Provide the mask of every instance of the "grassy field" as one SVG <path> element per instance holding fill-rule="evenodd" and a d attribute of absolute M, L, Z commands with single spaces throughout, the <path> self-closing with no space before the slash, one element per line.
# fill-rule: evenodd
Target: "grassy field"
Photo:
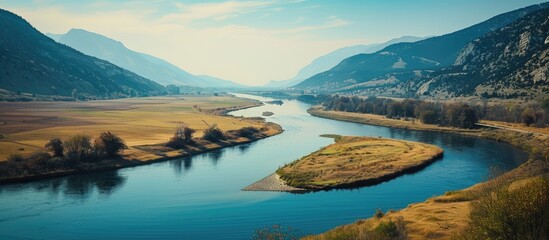
<path fill-rule="evenodd" d="M 173 134 L 177 125 L 183 123 L 197 130 L 196 137 L 200 137 L 202 130 L 213 124 L 217 124 L 223 131 L 239 129 L 248 126 L 261 127 L 265 124 L 260 121 L 222 116 L 211 114 L 220 110 L 244 108 L 254 106 L 259 103 L 230 96 L 176 96 L 172 97 L 155 97 L 97 101 L 75 102 L 0 102 L 0 160 L 5 160 L 11 154 L 20 154 L 27 155 L 37 150 L 42 150 L 46 142 L 53 137 L 65 138 L 77 134 L 87 134 L 93 137 L 104 131 L 111 131 L 124 139 L 129 147 L 124 153 L 125 158 L 150 160 L 157 159 L 154 154 L 141 150 L 139 146 L 165 143 Z"/>
<path fill-rule="evenodd" d="M 281 168 L 277 172 L 288 185 L 300 188 L 311 189 L 319 189 L 360 186 L 378 183 L 395 177 L 404 173 L 415 170 L 441 157 L 444 151 L 440 148 L 432 145 L 414 142 L 380 138 L 360 137 L 345 137 L 336 138 L 336 142 Z"/>

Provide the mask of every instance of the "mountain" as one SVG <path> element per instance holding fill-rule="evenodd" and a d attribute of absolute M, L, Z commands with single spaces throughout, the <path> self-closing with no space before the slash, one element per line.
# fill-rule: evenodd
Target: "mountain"
<path fill-rule="evenodd" d="M 413 42 L 421 40 L 426 38 L 411 36 L 403 36 L 403 37 L 392 39 L 384 43 L 378 43 L 366 45 L 358 45 L 340 48 L 333 51 L 314 60 L 309 64 L 301 69 L 296 76 L 288 80 L 276 81 L 272 81 L 263 87 L 279 88 L 289 87 L 297 84 L 308 78 L 309 78 L 317 74 L 328 70 L 335 66 L 343 60 L 351 56 L 363 53 L 373 53 L 382 49 L 392 44 L 403 42 Z"/>
<path fill-rule="evenodd" d="M 247 86 L 241 85 L 231 81 L 214 77 L 206 75 L 197 75 L 197 76 L 200 80 L 199 85 L 197 86 L 206 87 L 211 87 L 213 86 L 217 88 L 247 88 Z"/>
<path fill-rule="evenodd" d="M 164 85 L 174 84 L 175 85 L 187 85 L 205 87 L 219 87 L 221 82 L 224 87 L 239 87 L 240 85 L 225 80 L 213 81 L 209 81 L 189 73 L 174 65 L 162 59 L 146 54 L 134 51 L 127 48 L 121 42 L 99 34 L 80 29 L 72 29 L 64 34 L 46 34 L 52 38 L 85 54 L 106 60 L 119 66 Z"/>
<path fill-rule="evenodd" d="M 21 17 L 0 8 L 0 88 L 14 92 L 16 91 L 39 94 L 71 96 L 75 88 L 81 94 L 85 95 L 110 97 L 114 95 L 144 95 L 157 93 L 165 90 L 162 86 L 152 81 L 103 60 L 85 55 L 69 47 L 58 43 L 39 32 Z"/>
<path fill-rule="evenodd" d="M 467 44 L 460 52 L 453 66 L 449 68 L 431 73 L 428 77 L 412 82 L 410 87 L 415 90 L 419 95 L 437 98 L 447 98 L 463 96 L 473 96 L 507 98 L 528 97 L 530 98 L 549 94 L 549 7 L 523 17 L 509 25 L 486 35 Z"/>
<path fill-rule="evenodd" d="M 342 90 L 359 93 L 369 88 L 393 86 L 415 77 L 421 77 L 428 71 L 435 70 L 450 66 L 456 60 L 461 49 L 470 42 L 490 32 L 503 27 L 532 12 L 548 7 L 549 3 L 542 3 L 499 15 L 481 23 L 472 26 L 446 35 L 434 37 L 412 43 L 399 43 L 391 45 L 377 52 L 370 54 L 360 54 L 347 58 L 330 70 L 320 73 L 298 84 L 294 88 L 318 91 L 337 91 Z M 373 81 L 377 84 L 368 85 L 368 81 Z"/>

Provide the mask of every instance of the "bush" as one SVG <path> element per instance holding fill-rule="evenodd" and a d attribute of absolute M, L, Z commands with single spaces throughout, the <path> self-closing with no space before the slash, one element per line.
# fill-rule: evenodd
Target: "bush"
<path fill-rule="evenodd" d="M 24 157 L 22 155 L 18 154 L 12 154 L 8 156 L 7 161 L 11 163 L 20 163 L 25 161 Z"/>
<path fill-rule="evenodd" d="M 376 211 L 374 215 L 374 217 L 379 219 L 380 218 L 381 218 L 385 215 L 382 211 L 382 210 L 378 208 L 377 210 L 376 208 Z"/>
<path fill-rule="evenodd" d="M 237 131 L 237 135 L 241 137 L 244 137 L 249 139 L 254 138 L 255 134 L 259 133 L 260 131 L 260 130 L 254 127 L 245 127 L 238 130 Z"/>
<path fill-rule="evenodd" d="M 537 178 L 516 189 L 510 189 L 506 186 L 486 194 L 478 200 L 472 203 L 472 207 L 470 217 L 471 221 L 464 237 L 466 239 L 547 239 L 549 236 L 549 181 L 546 179 Z"/>
<path fill-rule="evenodd" d="M 94 140 L 94 149 L 96 153 L 99 157 L 108 157 L 110 158 L 118 156 L 121 150 L 126 149 L 127 147 L 123 140 L 119 137 L 112 133 L 108 131 L 100 134 L 100 136 Z"/>
<path fill-rule="evenodd" d="M 64 155 L 64 148 L 62 140 L 58 138 L 51 138 L 47 144 L 46 143 L 45 147 L 48 151 L 52 152 L 54 157 L 63 157 Z"/>
<path fill-rule="evenodd" d="M 226 140 L 226 137 L 224 133 L 218 128 L 216 124 L 215 124 L 204 130 L 202 139 L 208 140 L 213 142 L 215 141 Z"/>
<path fill-rule="evenodd" d="M 91 155 L 93 149 L 91 142 L 91 137 L 87 135 L 78 134 L 73 136 L 72 136 L 65 140 L 63 144 L 65 148 L 65 154 L 70 160 L 74 160 L 79 161 L 88 159 Z"/>
<path fill-rule="evenodd" d="M 175 149 L 179 149 L 183 148 L 187 145 L 194 144 L 193 135 L 196 131 L 193 129 L 183 125 L 181 125 L 177 127 L 173 137 L 166 143 L 166 146 Z"/>
<path fill-rule="evenodd" d="M 297 230 L 292 228 L 293 227 L 286 227 L 279 225 L 273 225 L 273 226 L 260 229 L 256 230 L 251 238 L 251 239 L 256 240 L 295 240 L 299 239 Z"/>

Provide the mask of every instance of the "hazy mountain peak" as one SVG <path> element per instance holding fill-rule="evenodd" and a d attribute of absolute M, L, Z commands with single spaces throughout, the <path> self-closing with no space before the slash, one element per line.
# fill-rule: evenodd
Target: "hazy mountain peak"
<path fill-rule="evenodd" d="M 269 82 L 265 87 L 281 88 L 293 86 L 314 75 L 328 70 L 335 66 L 343 60 L 347 58 L 358 54 L 371 53 L 378 51 L 392 44 L 402 42 L 413 42 L 425 39 L 425 37 L 407 36 L 401 36 L 403 37 L 395 38 L 383 43 L 376 43 L 364 45 L 358 45 L 343 47 L 335 50 L 329 53 L 319 57 L 312 61 L 312 62 L 301 69 L 296 76 L 288 80 L 274 81 Z"/>
<path fill-rule="evenodd" d="M 137 94 L 146 95 L 150 93 L 164 91 L 163 87 L 154 82 L 112 64 L 106 61 L 85 55 L 73 49 L 58 43 L 47 37 L 38 31 L 22 18 L 8 11 L 0 10 L 0 41 L 3 45 L 0 49 L 0 76 L 0 87 L 7 90 L 50 95 L 58 95 L 71 96 L 75 90 L 81 94 L 92 96 L 113 97 L 124 95 L 128 96 Z"/>
<path fill-rule="evenodd" d="M 200 76 L 195 76 L 176 66 L 162 59 L 147 54 L 134 51 L 125 47 L 123 43 L 114 39 L 92 32 L 86 30 L 73 28 L 66 33 L 60 35 L 50 34 L 49 36 L 59 42 L 69 46 L 88 55 L 103 59 L 164 85 L 174 84 L 175 85 L 186 85 L 204 87 L 243 87 L 240 85 L 229 81 L 213 78 L 208 78 Z"/>

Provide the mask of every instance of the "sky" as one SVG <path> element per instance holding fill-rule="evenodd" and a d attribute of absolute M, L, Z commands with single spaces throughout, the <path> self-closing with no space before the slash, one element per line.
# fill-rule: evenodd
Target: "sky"
<path fill-rule="evenodd" d="M 234 0 L 200 1 L 136 0 L 132 1 L 118 0 L 101 0 L 97 1 L 79 0 L 0 0 L 0 8 L 9 10 L 23 17 L 42 33 L 65 33 L 72 28 L 79 28 L 98 33 L 119 41 L 132 50 L 149 54 L 166 60 L 193 74 L 214 76 L 247 85 L 257 86 L 265 84 L 271 80 L 283 80 L 292 78 L 303 67 L 316 58 L 339 48 L 359 44 L 381 43 L 402 36 L 434 36 L 452 32 L 480 22 L 499 14 L 546 1 L 532 0 L 341 0 L 254 0 L 238 1 Z"/>

